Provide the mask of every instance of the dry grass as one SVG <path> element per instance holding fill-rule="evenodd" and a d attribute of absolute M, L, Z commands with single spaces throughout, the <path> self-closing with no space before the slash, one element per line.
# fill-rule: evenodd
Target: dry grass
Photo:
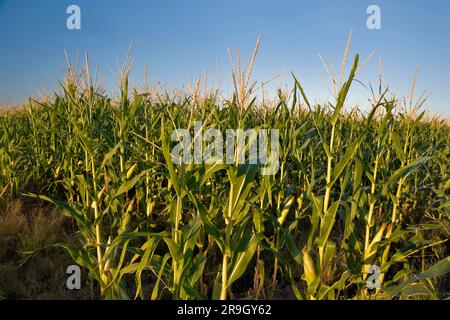
<path fill-rule="evenodd" d="M 89 290 L 72 291 L 66 290 L 66 276 L 65 271 L 68 265 L 74 264 L 64 250 L 56 248 L 42 249 L 55 243 L 71 241 L 68 232 L 69 227 L 67 219 L 50 206 L 45 207 L 28 204 L 21 200 L 13 200 L 3 204 L 0 208 L 0 298 L 21 299 L 66 299 L 89 298 Z M 35 253 L 25 253 L 31 251 Z"/>

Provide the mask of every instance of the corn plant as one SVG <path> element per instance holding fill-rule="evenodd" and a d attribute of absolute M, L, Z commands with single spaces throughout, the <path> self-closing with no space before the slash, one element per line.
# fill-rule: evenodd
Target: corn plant
<path fill-rule="evenodd" d="M 333 79 L 335 100 L 327 104 L 311 104 L 299 80 L 294 75 L 292 90 L 279 89 L 273 98 L 267 98 L 262 84 L 262 100 L 256 96 L 257 83 L 250 80 L 259 44 L 259 38 L 249 64 L 241 65 L 240 55 L 231 59 L 234 94 L 228 98 L 220 98 L 220 92 L 201 88 L 201 77 L 190 92 L 157 88 L 132 88 L 128 81 L 133 61 L 128 57 L 121 71 L 118 97 L 111 97 L 92 80 L 88 61 L 81 67 L 68 63 L 66 77 L 53 97 L 39 101 L 31 100 L 21 109 L 0 112 L 0 200 L 5 201 L 25 195 L 55 206 L 74 222 L 78 244 L 54 244 L 66 248 L 75 262 L 87 269 L 101 299 L 208 299 L 273 298 L 286 288 L 297 299 L 428 299 L 443 298 L 442 281 L 449 271 L 448 244 L 450 225 L 448 122 L 418 111 L 425 99 L 421 97 L 414 105 L 412 92 L 409 99 L 410 111 L 404 109 L 405 101 L 380 85 L 367 112 L 348 106 L 347 97 L 361 67 L 357 54 L 344 82 L 344 68 L 348 52 L 347 47 L 340 79 Z M 264 163 L 237 160 L 249 151 L 255 136 L 246 137 L 244 145 L 234 151 L 231 161 L 177 163 L 173 158 L 174 136 L 180 128 L 193 132 L 199 121 L 203 130 L 250 129 L 277 129 L 279 133 L 279 168 L 274 175 L 260 175 Z M 380 287 L 373 289 L 367 287 L 371 266 L 380 266 Z M 193 140 L 205 150 L 208 141 L 195 136 Z"/>

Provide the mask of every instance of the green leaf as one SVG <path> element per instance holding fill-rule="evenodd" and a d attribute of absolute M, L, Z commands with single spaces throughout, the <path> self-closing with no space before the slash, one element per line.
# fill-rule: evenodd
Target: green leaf
<path fill-rule="evenodd" d="M 386 195 L 388 192 L 389 188 L 401 178 L 404 179 L 407 177 L 416 170 L 423 164 L 432 159 L 432 157 L 426 156 L 417 159 L 413 162 L 406 166 L 399 169 L 395 171 L 388 181 L 384 184 L 383 190 L 383 194 Z"/>
<path fill-rule="evenodd" d="M 342 108 L 343 108 L 344 104 L 346 98 L 352 82 L 354 78 L 355 74 L 358 65 L 359 57 L 358 53 L 355 57 L 352 69 L 351 70 L 350 74 L 347 81 L 344 84 L 339 93 L 339 94 L 334 112 L 331 121 L 331 122 L 334 126 L 336 123 Z"/>
<path fill-rule="evenodd" d="M 340 200 L 334 201 L 326 213 L 324 219 L 321 224 L 320 229 L 320 235 L 316 240 L 317 246 L 320 248 L 324 248 L 330 234 L 335 222 L 335 217 L 339 206 Z"/>
<path fill-rule="evenodd" d="M 240 213 L 245 204 L 246 199 L 251 189 L 258 167 L 257 165 L 249 164 L 245 164 L 239 166 L 236 173 L 236 168 L 231 167 L 227 170 L 231 185 L 230 191 L 229 198 L 225 207 L 225 211 L 229 217 L 227 218 L 233 219 L 235 223 L 239 222 L 237 218 L 241 216 Z"/>
<path fill-rule="evenodd" d="M 343 157 L 342 158 L 335 167 L 332 173 L 332 176 L 331 181 L 329 187 L 333 186 L 334 184 L 340 176 L 343 171 L 348 163 L 353 159 L 363 138 L 365 134 L 364 133 L 359 136 L 357 140 L 356 140 L 349 146 L 348 146 L 346 151 Z"/>
<path fill-rule="evenodd" d="M 450 257 L 446 257 L 430 267 L 424 272 L 421 273 L 421 276 L 425 278 L 434 278 L 443 276 L 449 273 L 450 273 Z"/>
<path fill-rule="evenodd" d="M 215 164 L 209 165 L 205 165 L 204 167 L 204 171 L 200 171 L 201 177 L 199 184 L 199 186 L 203 186 L 210 178 L 214 173 L 223 169 L 224 169 L 228 168 L 226 164 L 216 163 Z"/>
<path fill-rule="evenodd" d="M 219 246 L 219 247 L 223 253 L 224 250 L 223 241 L 220 230 L 212 221 L 211 219 L 212 219 L 208 214 L 205 207 L 189 192 L 188 195 L 191 200 L 194 204 L 196 208 L 206 232 L 208 235 L 212 236 Z"/>
<path fill-rule="evenodd" d="M 136 270 L 135 278 L 136 284 L 136 292 L 135 299 L 140 295 L 142 299 L 143 297 L 142 286 L 141 276 L 142 272 L 148 265 L 154 253 L 159 240 L 158 238 L 151 238 L 141 247 L 144 251 L 144 253 L 140 261 Z"/>
<path fill-rule="evenodd" d="M 245 251 L 239 253 L 235 263 L 232 267 L 229 275 L 228 284 L 229 286 L 238 279 L 240 278 L 247 268 L 247 266 L 251 260 L 256 250 L 259 241 L 257 235 L 253 234 L 252 238 L 251 238 Z"/>
<path fill-rule="evenodd" d="M 307 98 L 302 86 L 293 73 L 292 71 L 291 73 L 292 75 L 298 88 L 300 91 L 303 98 L 309 109 L 311 109 L 311 106 Z"/>
<path fill-rule="evenodd" d="M 127 180 L 121 184 L 114 196 L 116 197 L 128 191 L 133 188 L 136 183 L 145 175 L 151 171 L 151 169 L 149 169 L 142 171 L 140 174 L 129 180 Z"/>
<path fill-rule="evenodd" d="M 179 196 L 181 196 L 181 187 L 179 183 L 179 179 L 174 167 L 171 155 L 169 148 L 169 143 L 168 138 L 165 131 L 164 124 L 161 129 L 161 133 L 162 147 L 164 158 L 169 172 L 170 178 L 176 193 Z"/>
<path fill-rule="evenodd" d="M 403 146 L 398 135 L 394 131 L 392 134 L 392 139 L 397 156 L 401 162 L 401 163 L 405 163 L 406 162 L 406 158 L 405 154 L 403 150 Z"/>

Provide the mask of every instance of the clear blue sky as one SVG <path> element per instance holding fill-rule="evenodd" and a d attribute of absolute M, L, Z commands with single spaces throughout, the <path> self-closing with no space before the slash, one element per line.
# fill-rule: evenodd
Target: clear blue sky
<path fill-rule="evenodd" d="M 378 57 L 382 58 L 384 78 L 399 96 L 408 92 L 417 65 L 421 66 L 417 86 L 417 91 L 430 90 L 432 95 L 427 104 L 427 109 L 450 116 L 450 1 L 446 0 L 370 0 L 313 1 L 291 0 L 270 1 L 258 0 L 194 0 L 190 1 L 158 0 L 153 1 L 77 0 L 0 0 L 0 103 L 22 101 L 43 84 L 50 88 L 55 88 L 58 80 L 63 78 L 64 48 L 73 56 L 88 50 L 92 63 L 99 65 L 101 73 L 106 77 L 105 84 L 109 89 L 113 88 L 115 77 L 109 70 L 117 70 L 116 60 L 122 61 L 131 42 L 136 65 L 134 73 L 135 81 L 141 79 L 143 67 L 147 63 L 151 82 L 159 81 L 169 87 L 190 84 L 191 78 L 208 68 L 212 78 L 216 78 L 216 60 L 221 69 L 223 87 L 228 90 L 230 83 L 230 69 L 226 49 L 240 48 L 244 55 L 250 55 L 258 34 L 262 33 L 263 37 L 254 70 L 255 79 L 261 81 L 270 80 L 275 73 L 286 70 L 286 77 L 276 81 L 293 84 L 288 72 L 292 70 L 301 79 L 311 100 L 328 98 L 327 91 L 318 74 L 324 72 L 317 55 L 321 54 L 325 60 L 339 68 L 349 30 L 354 30 L 351 54 L 360 53 L 363 58 L 375 49 L 376 55 L 357 78 L 364 83 L 377 84 Z M 366 9 L 371 3 L 381 6 L 382 30 L 371 30 L 366 29 Z M 71 30 L 66 29 L 66 7 L 71 4 L 80 5 L 82 30 Z M 365 101 L 369 93 L 360 85 L 355 84 L 353 95 L 354 101 Z"/>

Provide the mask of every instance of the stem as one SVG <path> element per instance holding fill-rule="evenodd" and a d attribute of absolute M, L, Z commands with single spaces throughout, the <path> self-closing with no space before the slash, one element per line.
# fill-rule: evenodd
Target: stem
<path fill-rule="evenodd" d="M 329 156 L 328 155 L 327 170 L 326 184 L 327 183 L 325 194 L 324 201 L 323 213 L 326 214 L 327 211 L 330 198 L 331 190 L 331 186 L 329 185 L 331 181 L 332 169 L 332 165 L 333 155 Z M 333 151 L 333 148 L 335 132 L 335 126 L 333 123 L 332 129 L 330 143 L 330 152 L 332 155 Z"/>
<path fill-rule="evenodd" d="M 123 173 L 124 171 L 124 151 L 123 142 L 121 142 L 120 149 L 120 172 Z"/>
<path fill-rule="evenodd" d="M 324 198 L 323 211 L 324 216 L 327 214 L 328 208 L 331 192 L 331 187 L 330 182 L 331 184 L 332 169 L 332 165 L 333 155 L 332 157 L 335 132 L 335 124 L 333 124 L 332 129 L 330 141 L 330 154 L 328 157 L 327 166 L 326 189 Z M 324 247 L 320 247 L 319 250 L 319 263 L 321 267 L 322 267 Z M 321 226 L 323 222 L 323 220 L 322 219 L 321 222 Z"/>
<path fill-rule="evenodd" d="M 150 175 L 148 172 L 146 175 L 145 181 L 146 197 L 145 195 L 146 203 L 146 214 L 148 218 L 150 215 L 150 202 L 151 204 L 150 195 L 150 190 L 149 186 L 150 182 Z M 148 129 L 148 122 L 147 105 L 144 105 L 145 125 L 145 137 L 148 141 L 149 140 Z M 146 149 L 145 158 L 147 165 L 149 162 L 150 158 L 149 154 L 148 147 Z"/>
<path fill-rule="evenodd" d="M 99 273 L 100 283 L 103 284 L 103 256 L 101 246 L 101 227 L 98 221 L 99 215 L 99 208 L 98 199 L 95 198 L 93 202 L 94 214 L 95 221 L 97 221 L 95 224 L 96 246 L 97 253 L 97 257 Z M 91 164 L 93 184 L 94 196 L 97 197 L 97 187 L 95 169 L 94 160 L 91 156 Z M 101 295 L 103 295 L 103 285 L 101 285 Z"/>
<path fill-rule="evenodd" d="M 370 231 L 372 224 L 373 213 L 375 204 L 374 200 L 370 205 L 368 218 L 366 227 L 365 242 L 365 251 L 366 251 L 369 245 L 370 239 Z M 376 181 L 378 168 L 379 157 L 378 154 L 375 163 L 374 167 L 373 180 L 371 190 L 371 195 L 374 196 L 375 192 L 376 185 Z"/>
<path fill-rule="evenodd" d="M 174 239 L 175 241 L 178 245 L 179 239 L 179 224 L 181 219 L 182 207 L 182 200 L 180 196 L 177 196 L 176 211 L 175 221 L 175 225 L 174 232 L 175 230 Z"/>
<path fill-rule="evenodd" d="M 391 219 L 391 224 L 392 226 L 388 231 L 386 235 L 386 239 L 389 239 L 391 235 L 393 227 L 397 219 L 397 210 L 398 206 L 396 202 L 395 204 L 394 202 L 393 207 Z M 404 178 L 400 178 L 398 184 L 398 186 L 396 194 L 397 201 L 399 203 L 402 192 L 402 187 L 404 180 Z M 390 242 L 383 253 L 382 258 L 382 264 L 384 264 L 387 260 L 390 249 Z M 409 125 L 408 123 L 407 136 L 404 148 L 404 153 L 406 156 L 409 146 Z M 381 284 L 383 284 L 385 273 L 380 274 L 380 280 Z M 401 168 L 402 168 L 406 165 L 408 165 L 409 159 L 406 159 L 406 163 L 402 162 L 401 164 Z"/>
<path fill-rule="evenodd" d="M 101 246 L 101 231 L 99 223 L 96 223 L 95 227 L 96 237 L 96 241 L 98 265 L 100 275 L 102 275 L 103 271 L 103 267 L 102 260 L 103 260 Z M 97 219 L 99 215 L 98 212 L 98 206 L 96 202 L 95 201 L 94 208 L 94 215 L 95 219 Z"/>
<path fill-rule="evenodd" d="M 222 285 L 220 297 L 220 300 L 226 300 L 227 298 L 228 277 L 227 275 L 228 271 L 228 255 L 226 252 L 223 256 L 222 269 Z"/>
<path fill-rule="evenodd" d="M 173 237 L 176 244 L 179 244 L 179 223 L 181 218 L 182 206 L 182 200 L 180 196 L 177 196 L 176 211 L 175 222 L 174 233 L 174 237 Z M 177 259 L 173 259 L 174 283 L 174 295 L 177 299 L 178 295 L 179 279 L 180 278 L 178 272 L 178 261 L 175 260 Z"/>
<path fill-rule="evenodd" d="M 276 285 L 277 279 L 278 260 L 277 256 L 276 258 L 275 256 L 274 263 L 274 270 L 272 282 L 272 292 L 275 292 Z"/>
<path fill-rule="evenodd" d="M 228 265 L 230 253 L 229 250 L 230 246 L 231 232 L 231 223 L 232 222 L 227 219 L 226 220 L 226 245 L 225 252 L 223 256 L 222 269 L 222 285 L 221 289 L 220 300 L 225 300 L 227 299 L 228 279 Z"/>

